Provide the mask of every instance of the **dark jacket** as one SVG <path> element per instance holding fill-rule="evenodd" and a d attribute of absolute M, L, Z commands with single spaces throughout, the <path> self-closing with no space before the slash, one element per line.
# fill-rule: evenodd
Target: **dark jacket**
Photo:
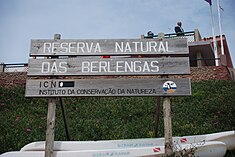
<path fill-rule="evenodd" d="M 178 26 L 176 26 L 175 29 L 175 33 L 177 33 L 177 36 L 184 35 L 184 31 L 182 27 Z"/>

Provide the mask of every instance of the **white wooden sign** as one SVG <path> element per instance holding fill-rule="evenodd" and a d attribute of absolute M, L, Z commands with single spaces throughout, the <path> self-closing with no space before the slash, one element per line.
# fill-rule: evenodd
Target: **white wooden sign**
<path fill-rule="evenodd" d="M 160 39 L 162 40 L 156 39 L 91 39 L 93 40 L 87 39 L 88 40 L 69 39 L 53 40 L 47 39 L 31 40 L 30 56 L 84 56 L 90 55 L 94 56 L 107 55 L 127 55 L 150 54 L 188 54 L 187 38 L 183 38 L 181 39 Z"/>
<path fill-rule="evenodd" d="M 77 58 L 57 59 L 30 59 L 29 61 L 28 76 L 49 76 L 55 75 L 59 76 L 86 75 L 148 75 L 181 74 L 190 74 L 189 63 L 189 57 L 181 57 L 159 58 L 104 58 L 106 59 L 98 58 L 93 58 L 75 57 Z"/>
<path fill-rule="evenodd" d="M 26 92 L 25 97 L 63 97 L 86 96 L 182 96 L 191 95 L 190 79 L 186 78 L 120 78 L 118 79 L 75 79 L 71 80 L 61 79 L 47 79 L 31 80 L 27 80 L 26 85 Z"/>
<path fill-rule="evenodd" d="M 103 77 L 90 79 L 56 79 L 56 76 L 91 75 L 159 75 L 182 74 L 189 74 L 189 58 L 181 57 L 189 54 L 187 42 L 187 38 L 167 39 L 98 39 L 86 40 L 60 39 L 60 35 L 56 34 L 53 40 L 31 40 L 30 56 L 37 57 L 52 57 L 49 59 L 30 59 L 29 64 L 28 76 L 47 76 L 47 78 L 41 79 L 29 78 L 26 82 L 25 97 L 49 97 L 46 143 L 45 157 L 53 156 L 54 136 L 55 102 L 56 97 L 92 96 L 164 96 L 163 103 L 164 112 L 165 142 L 165 153 L 170 155 L 172 151 L 172 135 L 170 105 L 170 100 L 167 96 L 187 96 L 191 95 L 191 83 L 189 78 L 119 78 L 107 79 Z M 159 57 L 166 56 L 163 58 L 137 58 L 101 59 L 96 57 L 105 55 L 116 56 L 135 56 L 139 55 L 155 57 Z M 80 58 L 72 58 L 62 59 L 63 56 L 71 57 L 80 56 Z M 89 58 L 83 56 L 94 56 Z M 176 59 L 172 56 L 178 56 Z M 170 55 L 171 58 L 165 57 Z"/>

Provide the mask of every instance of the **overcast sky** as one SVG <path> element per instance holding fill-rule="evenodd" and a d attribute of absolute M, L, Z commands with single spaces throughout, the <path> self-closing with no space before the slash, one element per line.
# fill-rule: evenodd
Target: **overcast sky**
<path fill-rule="evenodd" d="M 198 28 L 202 37 L 208 37 L 212 36 L 210 11 L 208 3 L 204 0 L 117 0 L 0 0 L 0 58 L 0 62 L 9 63 L 27 63 L 29 57 L 30 39 L 53 39 L 54 34 L 58 33 L 61 34 L 63 39 L 124 39 L 140 38 L 140 34 L 145 34 L 150 30 L 156 34 L 160 32 L 169 33 L 173 33 L 175 25 L 179 20 L 183 22 L 183 27 L 185 31 L 192 31 Z M 222 31 L 226 36 L 231 55 L 235 66 L 235 0 L 221 0 L 221 6 L 224 11 L 221 11 Z M 218 23 L 217 6 L 216 0 L 212 0 L 213 11 L 215 23 L 215 34 L 219 35 Z"/>

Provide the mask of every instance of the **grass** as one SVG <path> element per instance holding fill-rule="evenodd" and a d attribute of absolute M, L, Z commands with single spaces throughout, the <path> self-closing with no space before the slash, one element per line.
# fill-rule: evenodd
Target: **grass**
<path fill-rule="evenodd" d="M 65 98 L 65 110 L 67 114 L 69 133 L 72 140 L 91 140 L 114 139 L 146 138 L 154 136 L 154 117 L 156 102 L 156 97 L 77 97 L 75 98 Z M 231 81 L 216 80 L 212 81 L 192 82 L 192 96 L 188 97 L 171 97 L 173 134 L 175 136 L 201 134 L 232 130 L 235 130 L 235 82 Z M 0 127 L 1 132 L 0 139 L 1 146 L 0 150 L 0 154 L 9 151 L 18 150 L 25 145 L 34 141 L 41 141 L 45 140 L 46 121 L 48 100 L 43 98 L 24 98 L 24 87 L 16 87 L 8 88 L 0 87 L 0 116 L 1 120 Z M 56 112 L 56 121 L 55 140 L 67 140 L 65 134 L 61 108 L 58 100 Z M 159 135 L 163 137 L 163 123 L 161 119 Z"/>

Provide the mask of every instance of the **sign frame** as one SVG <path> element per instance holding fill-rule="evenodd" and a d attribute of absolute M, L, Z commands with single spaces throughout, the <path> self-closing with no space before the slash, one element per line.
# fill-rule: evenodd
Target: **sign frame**
<path fill-rule="evenodd" d="M 110 79 L 105 79 L 47 79 L 27 80 L 26 85 L 26 90 L 25 97 L 86 97 L 100 97 L 98 96 L 106 97 L 110 97 L 115 96 L 113 97 L 130 96 L 187 96 L 191 95 L 191 83 L 189 78 L 116 78 Z M 169 82 L 174 82 L 171 84 L 167 83 Z M 169 84 L 169 87 L 165 85 L 165 84 Z"/>
<path fill-rule="evenodd" d="M 104 58 L 106 59 L 98 58 L 93 58 L 75 57 L 77 58 L 57 59 L 29 59 L 29 66 L 27 75 L 30 76 L 86 76 L 91 75 L 95 76 L 110 75 L 153 75 L 171 75 L 180 74 L 184 75 L 186 74 L 190 74 L 189 61 L 189 57 L 178 57 L 156 58 Z"/>
<path fill-rule="evenodd" d="M 51 57 L 52 64 L 56 63 L 56 58 L 67 56 L 67 57 L 76 56 L 102 56 L 106 55 L 115 56 L 136 56 L 141 55 L 145 56 L 147 55 L 163 57 L 164 56 L 180 56 L 189 54 L 187 39 L 186 38 L 168 39 L 164 39 L 164 33 L 159 33 L 159 39 L 113 39 L 75 40 L 71 39 L 67 40 L 66 39 L 60 40 L 60 34 L 54 34 L 54 40 L 47 39 L 45 40 L 31 40 L 30 56 L 35 58 L 38 57 Z M 41 90 L 42 86 L 46 90 L 56 88 L 54 87 L 69 89 L 73 91 L 72 88 L 77 87 L 77 92 L 82 86 L 86 89 L 92 87 L 94 88 L 94 83 L 96 88 L 110 88 L 111 94 L 96 95 L 99 96 L 118 96 L 112 93 L 112 88 L 118 92 L 118 88 L 123 89 L 123 93 L 127 92 L 128 84 L 134 89 L 137 89 L 146 94 L 140 94 L 138 91 L 136 95 L 120 95 L 123 96 L 164 96 L 163 101 L 165 145 L 165 153 L 168 155 L 172 154 L 172 133 L 170 100 L 169 96 L 182 96 L 191 95 L 191 83 L 189 78 L 148 78 L 106 79 L 97 79 L 61 80 L 57 80 L 57 76 L 53 74 L 50 78 L 52 83 L 48 83 L 48 80 L 41 80 L 33 78 L 26 80 L 26 88 L 25 97 L 48 97 L 44 96 L 38 95 L 37 90 Z M 55 114 L 56 102 L 56 96 L 60 97 L 69 96 L 62 93 L 64 95 L 57 95 L 49 94 L 47 124 L 45 157 L 53 156 Z M 156 86 L 164 92 L 157 95 L 147 94 L 146 93 L 146 88 L 154 89 L 155 85 Z M 47 75 L 42 75 L 36 71 L 35 75 L 44 76 L 49 76 Z M 185 85 L 183 89 L 183 86 L 179 85 L 178 80 Z M 28 76 L 34 76 L 31 71 Z M 33 64 L 29 63 L 30 70 Z M 181 89 L 183 93 L 179 94 L 178 93 Z M 57 81 L 55 87 L 53 81 Z M 162 89 L 158 86 L 162 84 Z M 76 96 L 72 92 L 71 96 Z M 181 88 L 177 89 L 178 84 Z M 163 74 L 167 77 L 168 74 Z M 36 92 L 36 95 L 31 93 Z M 100 45 L 104 44 L 104 47 Z M 86 96 L 92 96 L 91 94 Z M 140 89 L 136 87 L 141 87 Z M 187 69 L 189 69 L 188 65 Z"/>
<path fill-rule="evenodd" d="M 59 40 L 47 39 L 32 39 L 30 49 L 30 56 L 92 56 L 113 55 L 142 55 L 146 54 L 159 55 L 184 54 L 188 54 L 188 44 L 186 38 L 174 39 L 158 39 L 155 38 L 151 39 L 63 39 Z"/>

